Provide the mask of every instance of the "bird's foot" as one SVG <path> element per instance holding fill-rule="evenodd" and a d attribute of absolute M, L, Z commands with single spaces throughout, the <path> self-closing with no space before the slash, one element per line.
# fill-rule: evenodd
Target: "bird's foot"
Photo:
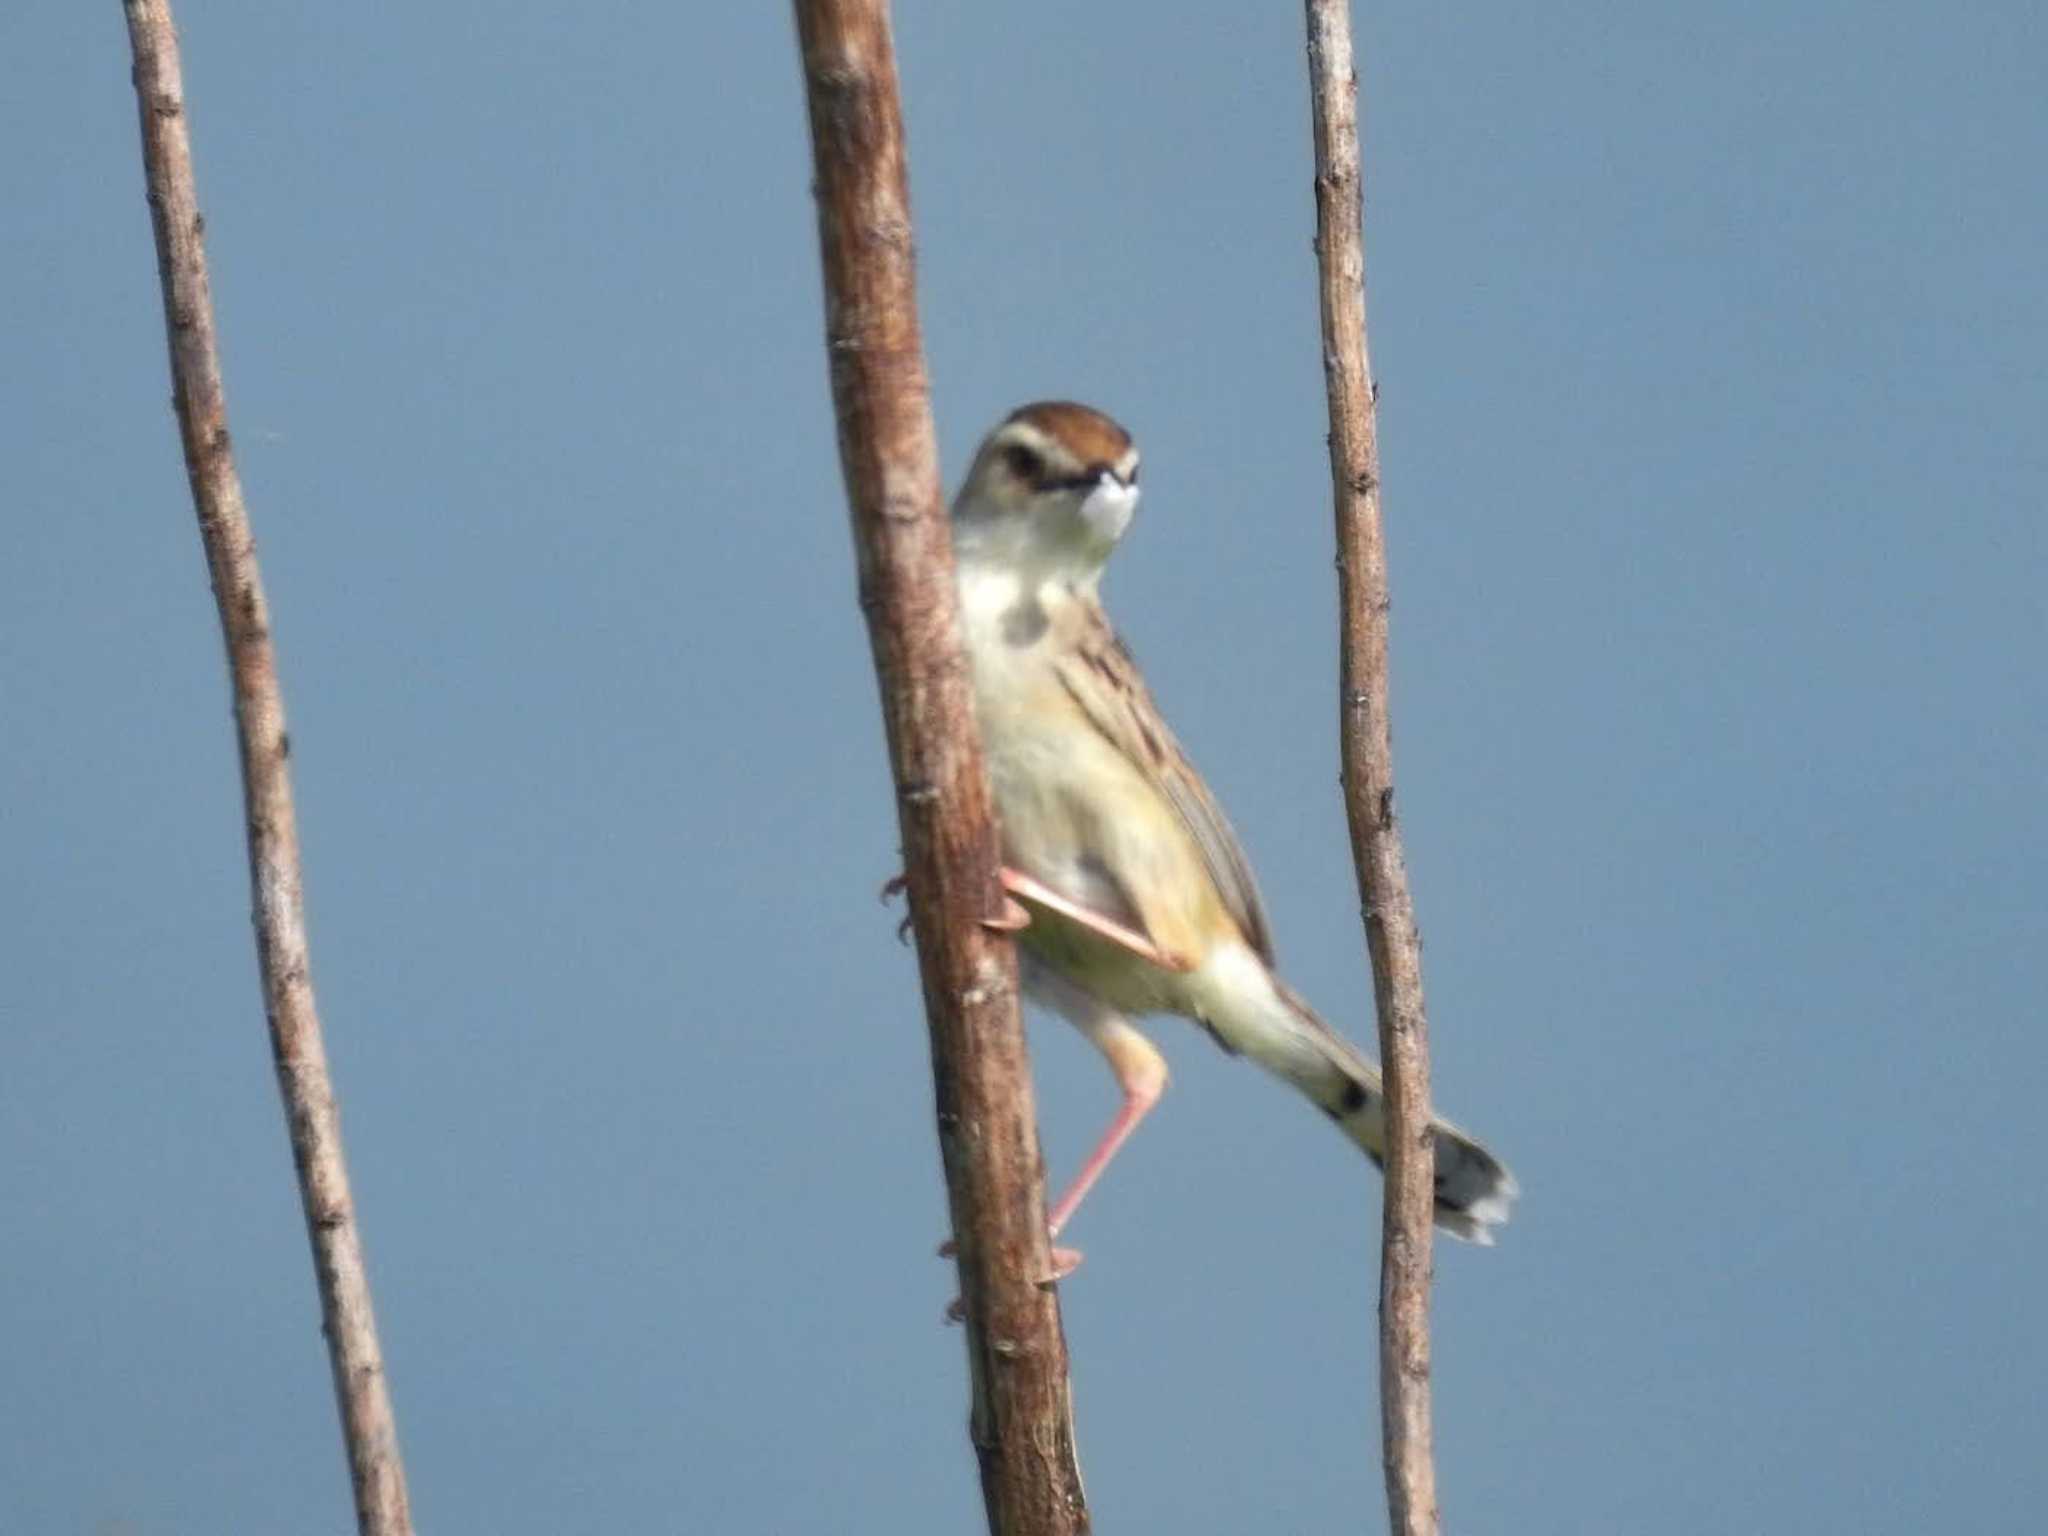
<path fill-rule="evenodd" d="M 1050 1250 L 1051 1270 L 1035 1283 L 1042 1289 L 1049 1288 L 1078 1269 L 1084 1256 L 1081 1250 L 1054 1245 Z M 965 1321 L 964 1299 L 955 1296 L 945 1308 L 944 1319 L 948 1324 L 958 1324 Z M 939 1257 L 952 1259 L 957 1253 L 957 1243 L 950 1239 L 940 1245 L 937 1251 Z"/>
<path fill-rule="evenodd" d="M 1000 914 L 982 920 L 982 926 L 994 932 L 1014 933 L 1027 927 L 1031 920 L 1028 910 L 1005 894 Z M 907 877 L 900 873 L 885 882 L 879 893 L 879 900 L 886 905 L 907 890 Z M 912 917 L 906 913 L 896 931 L 900 942 L 907 942 L 912 926 Z"/>
<path fill-rule="evenodd" d="M 1042 1287 L 1048 1287 L 1069 1276 L 1081 1266 L 1084 1256 L 1081 1250 L 1057 1246 L 1053 1246 L 1050 1250 L 1053 1269 L 1037 1283 Z"/>
<path fill-rule="evenodd" d="M 1011 895 L 1033 902 L 1063 916 L 1136 956 L 1168 971 L 1185 974 L 1196 969 L 1197 962 L 1194 958 L 1163 949 L 1128 925 L 1070 899 L 1020 871 L 1004 865 L 999 872 L 1002 884 Z"/>
<path fill-rule="evenodd" d="M 1027 909 L 1006 895 L 999 915 L 982 919 L 982 926 L 994 932 L 1012 933 L 1020 931 L 1029 926 L 1031 918 Z"/>

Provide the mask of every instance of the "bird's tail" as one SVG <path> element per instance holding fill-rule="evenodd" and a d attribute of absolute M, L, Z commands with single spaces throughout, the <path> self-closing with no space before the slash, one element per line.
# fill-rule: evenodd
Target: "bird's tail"
<path fill-rule="evenodd" d="M 1245 1055 L 1311 1098 L 1377 1165 L 1385 1162 L 1385 1103 L 1380 1070 L 1326 1024 L 1250 950 L 1233 948 L 1206 964 L 1197 978 L 1203 996 L 1202 1020 L 1225 1049 Z M 1513 1175 L 1486 1147 L 1450 1122 L 1437 1116 L 1432 1122 L 1435 1154 L 1435 1222 L 1449 1234 L 1482 1245 L 1492 1245 L 1494 1228 L 1506 1222 L 1519 1189 Z"/>

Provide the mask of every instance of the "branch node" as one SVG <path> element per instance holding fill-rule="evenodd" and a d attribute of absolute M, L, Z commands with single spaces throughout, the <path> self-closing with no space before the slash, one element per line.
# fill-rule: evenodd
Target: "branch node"
<path fill-rule="evenodd" d="M 892 492 L 884 496 L 877 510 L 881 517 L 894 522 L 907 524 L 917 522 L 925 516 L 928 503 L 916 494 L 907 492 Z"/>

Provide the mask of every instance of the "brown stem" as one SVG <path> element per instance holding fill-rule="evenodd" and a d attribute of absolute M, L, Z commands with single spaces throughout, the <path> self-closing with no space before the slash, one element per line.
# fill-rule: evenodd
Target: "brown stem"
<path fill-rule="evenodd" d="M 1429 1324 L 1434 1158 L 1429 1128 L 1428 1040 L 1421 974 L 1421 949 L 1395 812 L 1388 678 L 1388 578 L 1382 525 L 1374 395 L 1367 349 L 1356 93 L 1348 0 L 1306 0 L 1315 162 L 1319 287 L 1340 584 L 1341 738 L 1345 803 L 1372 964 L 1386 1096 L 1387 1144 L 1380 1313 L 1383 1460 L 1392 1532 L 1397 1536 L 1435 1536 L 1440 1526 L 1432 1451 Z"/>
<path fill-rule="evenodd" d="M 956 612 L 950 532 L 943 504 L 918 317 L 899 90 L 885 0 L 795 0 L 813 147 L 830 373 L 864 609 L 881 693 L 931 1043 L 938 1129 L 956 1242 L 972 1387 L 971 1434 L 979 1460 L 990 1532 L 1003 1536 L 1066 1536 L 1089 1529 L 1074 1443 L 1066 1347 L 1055 1296 L 1037 1280 L 1051 1273 L 1034 1107 L 1011 943 L 983 928 L 981 919 L 1003 911 L 990 800 Z"/>
<path fill-rule="evenodd" d="M 284 714 L 255 546 L 230 445 L 176 38 L 167 0 L 125 0 L 147 188 L 165 307 L 175 407 L 198 521 L 225 639 L 238 736 L 258 954 L 270 1038 L 309 1233 L 361 1536 L 409 1536 L 411 1528 L 404 1475 L 343 1154 L 339 1123 L 312 988 Z"/>

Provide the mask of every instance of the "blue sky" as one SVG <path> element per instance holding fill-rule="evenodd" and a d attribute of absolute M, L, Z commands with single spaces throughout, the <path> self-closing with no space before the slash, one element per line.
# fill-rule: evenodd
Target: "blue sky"
<path fill-rule="evenodd" d="M 1393 570 L 1398 770 L 1426 955 L 1440 1104 L 1513 1162 L 1526 1195 L 1498 1250 L 1441 1252 L 1436 1335 L 1440 1475 L 1454 1531 L 2030 1530 L 2048 1489 L 2039 1451 L 2048 948 L 2044 544 L 2048 24 L 2035 6 L 1786 4 L 1371 7 L 1361 12 L 1370 296 Z M 310 881 L 314 961 L 422 1531 L 961 1531 L 979 1520 L 950 1275 L 915 968 L 873 892 L 896 865 L 893 816 L 833 448 L 799 79 L 784 7 L 283 6 L 224 2 L 180 12 L 234 426 L 277 619 Z M 8 358 L 0 383 L 11 534 L 0 574 L 0 1360 L 0 1530 L 160 1533 L 346 1529 L 347 1486 L 259 1008 L 220 647 L 176 450 L 119 9 L 110 5 L 12 7 L 0 21 Z M 1335 782 L 1334 616 L 1301 17 L 1292 8 L 899 6 L 925 324 L 950 482 L 982 429 L 1019 400 L 1070 395 L 1118 415 L 1144 445 L 1146 499 L 1107 586 L 1114 613 L 1258 864 L 1286 973 L 1335 1023 L 1368 1037 L 1371 998 Z M 1064 1288 L 1084 1471 L 1101 1530 L 1375 1529 L 1377 1178 L 1307 1106 L 1165 1019 L 1174 1088 L 1075 1225 L 1089 1262 Z M 1108 1075 L 1063 1024 L 1032 1023 L 1048 1162 L 1064 1178 L 1114 1105 Z"/>

